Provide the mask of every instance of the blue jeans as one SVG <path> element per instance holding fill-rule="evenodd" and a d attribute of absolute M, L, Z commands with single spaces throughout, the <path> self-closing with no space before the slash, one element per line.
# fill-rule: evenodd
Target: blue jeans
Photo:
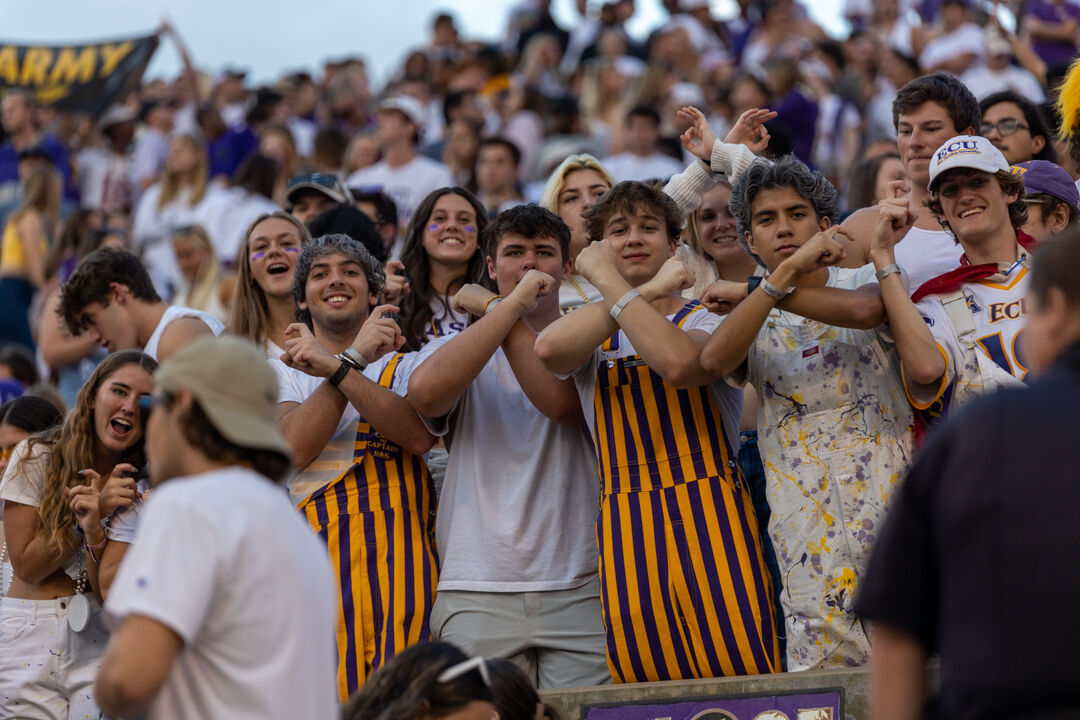
<path fill-rule="evenodd" d="M 750 492 L 757 519 L 765 563 L 769 569 L 772 582 L 775 617 L 782 662 L 786 671 L 786 638 L 783 612 L 780 602 L 781 578 L 776 555 L 768 531 L 768 524 L 771 513 L 766 494 L 766 479 L 758 448 L 757 431 L 740 431 L 740 446 L 737 460 Z"/>

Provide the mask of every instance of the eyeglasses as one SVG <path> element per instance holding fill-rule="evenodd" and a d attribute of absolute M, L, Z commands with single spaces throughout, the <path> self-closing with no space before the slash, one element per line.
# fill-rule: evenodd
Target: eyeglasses
<path fill-rule="evenodd" d="M 142 418 L 145 423 L 153 407 L 159 405 L 167 405 L 171 400 L 173 396 L 169 393 L 163 393 L 156 395 L 143 395 L 138 398 L 138 406 L 142 415 Z"/>
<path fill-rule="evenodd" d="M 995 128 L 998 132 L 999 136 L 1004 137 L 1014 134 L 1018 129 L 1022 129 L 1030 131 L 1029 127 L 1018 120 L 1013 118 L 1008 118 L 995 123 L 982 123 L 980 126 L 980 135 L 987 137 Z"/>
<path fill-rule="evenodd" d="M 443 671 L 437 678 L 437 682 L 444 683 L 448 682 L 473 670 L 478 670 L 485 684 L 490 687 L 491 682 L 485 659 L 481 656 L 475 656 L 450 667 Z"/>

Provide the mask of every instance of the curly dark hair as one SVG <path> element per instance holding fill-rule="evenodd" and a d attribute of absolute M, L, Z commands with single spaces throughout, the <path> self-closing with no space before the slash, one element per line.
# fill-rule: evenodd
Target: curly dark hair
<path fill-rule="evenodd" d="M 1014 229 L 1018 229 L 1027 223 L 1028 211 L 1025 201 L 1026 193 L 1021 176 L 1015 175 L 1009 171 L 1000 170 L 993 174 L 1002 190 L 1006 194 L 1017 193 L 1017 199 L 1008 205 L 1010 223 Z M 959 241 L 944 215 L 938 192 L 943 178 L 949 173 L 954 173 L 962 175 L 974 175 L 983 171 L 969 168 L 957 168 L 942 174 L 936 181 L 931 189 L 927 205 L 932 214 L 946 231 L 953 235 L 957 242 Z"/>
<path fill-rule="evenodd" d="M 80 262 L 71 278 L 61 287 L 60 300 L 56 311 L 74 337 L 85 331 L 81 317 L 84 309 L 93 302 L 107 307 L 111 291 L 110 286 L 113 282 L 126 286 L 134 298 L 150 304 L 161 302 L 149 274 L 141 260 L 129 251 L 115 248 L 103 247 L 92 252 Z"/>
<path fill-rule="evenodd" d="M 406 340 L 405 349 L 412 352 L 419 349 L 427 342 L 426 331 L 435 316 L 430 303 L 437 298 L 444 306 L 446 314 L 450 316 L 450 309 L 445 297 L 440 296 L 430 285 L 430 262 L 423 244 L 425 230 L 438 200 L 447 194 L 455 194 L 465 199 L 474 210 L 478 235 L 482 235 L 489 221 L 487 210 L 473 194 L 463 187 L 442 187 L 432 192 L 422 201 L 413 215 L 406 231 L 401 260 L 405 267 L 411 292 L 401 303 L 402 330 Z M 450 282 L 446 295 L 451 296 L 464 285 L 471 282 L 483 283 L 486 276 L 484 257 L 478 241 L 477 250 L 470 259 L 464 273 Z"/>
<path fill-rule="evenodd" d="M 892 107 L 894 127 L 898 127 L 900 114 L 910 113 L 927 102 L 933 101 L 942 106 L 954 124 L 956 134 L 963 133 L 969 126 L 974 132 L 979 129 L 982 112 L 977 97 L 958 79 L 952 75 L 941 71 L 916 78 L 900 89 L 895 98 Z"/>
<path fill-rule="evenodd" d="M 341 233 L 320 236 L 304 244 L 297 260 L 294 275 L 293 295 L 298 304 L 306 300 L 306 284 L 311 271 L 312 265 L 317 258 L 334 254 L 341 254 L 360 265 L 364 269 L 369 293 L 373 295 L 380 293 L 385 285 L 385 272 L 382 266 L 361 243 Z M 297 319 L 311 327 L 312 323 L 310 311 L 297 308 Z"/>
<path fill-rule="evenodd" d="M 674 200 L 660 189 L 660 185 L 637 181 L 625 181 L 617 184 L 603 195 L 591 208 L 582 214 L 586 235 L 590 243 L 603 239 L 608 221 L 618 212 L 632 214 L 647 210 L 655 213 L 663 220 L 669 241 L 677 241 L 681 234 L 683 223 L 683 215 Z"/>

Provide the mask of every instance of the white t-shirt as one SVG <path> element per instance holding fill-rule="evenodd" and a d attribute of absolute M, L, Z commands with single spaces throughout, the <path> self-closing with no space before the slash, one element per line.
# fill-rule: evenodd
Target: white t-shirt
<path fill-rule="evenodd" d="M 981 100 L 994 93 L 1009 90 L 1016 92 L 1037 104 L 1045 102 L 1045 93 L 1040 83 L 1030 71 L 1010 65 L 1001 70 L 992 70 L 985 66 L 973 68 L 964 73 L 960 79 L 977 98 Z"/>
<path fill-rule="evenodd" d="M 958 268 L 963 250 L 952 235 L 943 230 L 935 231 L 921 229 L 913 226 L 900 242 L 896 244 L 894 251 L 897 264 L 903 268 L 908 278 L 909 289 L 912 293 L 928 280 Z M 876 282 L 875 278 L 868 282 Z"/>
<path fill-rule="evenodd" d="M 576 273 L 570 273 L 560 285 L 559 291 L 560 307 L 561 314 L 565 314 L 578 307 L 592 303 L 603 302 L 603 297 L 598 289 L 582 276 Z"/>
<path fill-rule="evenodd" d="M 591 429 L 595 427 L 595 393 L 600 363 L 638 355 L 626 333 L 619 329 L 617 350 L 607 351 L 597 348 L 588 362 L 569 376 L 574 379 L 586 419 L 587 426 Z M 718 380 L 708 388 L 720 411 L 725 433 L 729 448 L 739 448 L 738 433 L 743 393 Z M 701 309 L 690 314 L 681 327 L 682 331 L 699 330 L 711 334 L 725 318 Z M 672 320 L 677 313 L 667 316 Z"/>
<path fill-rule="evenodd" d="M 301 470 L 294 472 L 286 481 L 291 499 L 297 505 L 338 477 L 353 465 L 360 414 L 352 404 L 348 403 L 330 440 L 317 457 Z M 279 359 L 273 358 L 268 361 L 278 377 L 279 389 L 279 402 L 303 403 L 325 382 L 325 378 L 315 377 L 287 366 Z M 394 374 L 390 390 L 403 397 L 407 387 L 408 378 L 415 363 L 418 353 L 407 353 L 402 358 Z M 395 353 L 390 353 L 368 365 L 362 373 L 375 384 Z"/>
<path fill-rule="evenodd" d="M 976 59 L 972 67 L 982 64 L 985 53 L 985 37 L 981 27 L 972 23 L 965 23 L 953 31 L 930 40 L 923 49 L 918 59 L 920 67 L 927 71 L 931 68 L 956 57 L 967 54 L 974 54 Z"/>
<path fill-rule="evenodd" d="M 114 623 L 133 615 L 149 618 L 173 630 L 184 642 L 165 682 L 152 702 L 147 716 L 153 720 L 189 718 L 337 718 L 338 710 L 334 684 L 336 600 L 335 584 L 324 547 L 290 503 L 282 489 L 250 469 L 231 467 L 188 477 L 175 478 L 157 488 L 115 579 L 104 609 Z"/>
<path fill-rule="evenodd" d="M 654 179 L 664 179 L 681 172 L 683 168 L 683 163 L 663 153 L 656 152 L 648 156 L 643 157 L 629 153 L 622 153 L 604 158 L 603 163 L 617 182 L 628 181 L 644 181 Z"/>
<path fill-rule="evenodd" d="M 439 337 L 450 337 L 464 330 L 469 324 L 470 316 L 468 312 L 455 311 L 452 306 L 452 298 L 445 298 L 445 307 L 442 298 L 435 296 L 429 303 L 433 313 L 432 321 L 425 329 L 425 334 L 428 342 Z"/>
<path fill-rule="evenodd" d="M 917 409 L 926 409 L 948 392 L 948 407 L 956 408 L 1002 385 L 1020 385 L 1027 373 L 1019 338 L 1024 328 L 1027 305 L 1025 299 L 1029 282 L 1028 267 L 1022 264 L 1012 272 L 1009 278 L 998 276 L 964 284 L 963 289 L 974 327 L 974 347 L 968 348 L 957 339 L 957 332 L 941 301 L 943 296 L 933 295 L 924 298 L 916 304 L 948 364 L 940 385 L 929 387 L 907 383 L 908 396 Z M 994 376 L 990 378 L 981 375 L 977 353 L 985 353 L 993 362 Z"/>
<path fill-rule="evenodd" d="M 399 223 L 402 228 L 407 226 L 418 206 L 426 196 L 435 190 L 454 185 L 452 175 L 448 167 L 441 163 L 418 154 L 412 161 L 398 168 L 390 168 L 384 160 L 372 166 L 355 171 L 347 179 L 347 184 L 350 188 L 368 186 L 380 186 L 395 202 L 398 209 Z"/>
<path fill-rule="evenodd" d="M 116 511 L 105 532 L 108 540 L 128 543 L 133 543 L 135 537 L 139 521 L 149 499 L 150 485 L 149 480 L 144 478 L 137 482 L 137 490 L 143 496 L 134 500 L 131 505 Z"/>
<path fill-rule="evenodd" d="M 215 336 L 224 332 L 224 325 L 210 314 L 194 309 L 181 306 L 169 306 L 142 350 L 146 354 L 158 361 L 158 348 L 161 338 L 169 324 L 181 318 L 192 317 L 199 319 L 212 331 Z"/>
<path fill-rule="evenodd" d="M 581 586 L 598 574 L 598 554 L 595 531 L 599 500 L 599 479 L 592 443 L 585 427 L 568 427 L 547 419 L 527 398 L 500 347 L 445 418 L 421 418 L 432 433 L 446 437 L 449 456 L 436 519 L 436 541 L 441 564 L 438 589 L 489 592 L 526 592 L 564 590 Z M 449 339 L 441 337 L 422 348 L 417 366 Z"/>
<path fill-rule="evenodd" d="M 45 443 L 36 443 L 31 451 L 29 440 L 24 440 L 15 447 L 0 484 L 0 501 L 10 501 L 31 507 L 38 508 L 41 504 L 42 495 L 45 489 L 45 472 L 51 446 Z M 83 553 L 77 550 L 64 562 L 63 569 L 71 579 L 76 580 L 81 576 L 85 568 Z M 0 502 L 0 520 L 3 520 L 3 506 Z M 78 535 L 74 527 L 71 531 L 73 535 Z"/>

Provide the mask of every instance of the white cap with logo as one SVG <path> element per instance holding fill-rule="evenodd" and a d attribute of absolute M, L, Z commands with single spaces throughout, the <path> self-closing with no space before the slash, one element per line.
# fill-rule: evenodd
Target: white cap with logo
<path fill-rule="evenodd" d="M 937 149 L 931 159 L 929 187 L 932 189 L 941 174 L 954 168 L 967 168 L 992 173 L 1000 171 L 1010 172 L 1010 165 L 1002 154 L 987 138 L 979 136 L 961 135 L 949 139 Z"/>

